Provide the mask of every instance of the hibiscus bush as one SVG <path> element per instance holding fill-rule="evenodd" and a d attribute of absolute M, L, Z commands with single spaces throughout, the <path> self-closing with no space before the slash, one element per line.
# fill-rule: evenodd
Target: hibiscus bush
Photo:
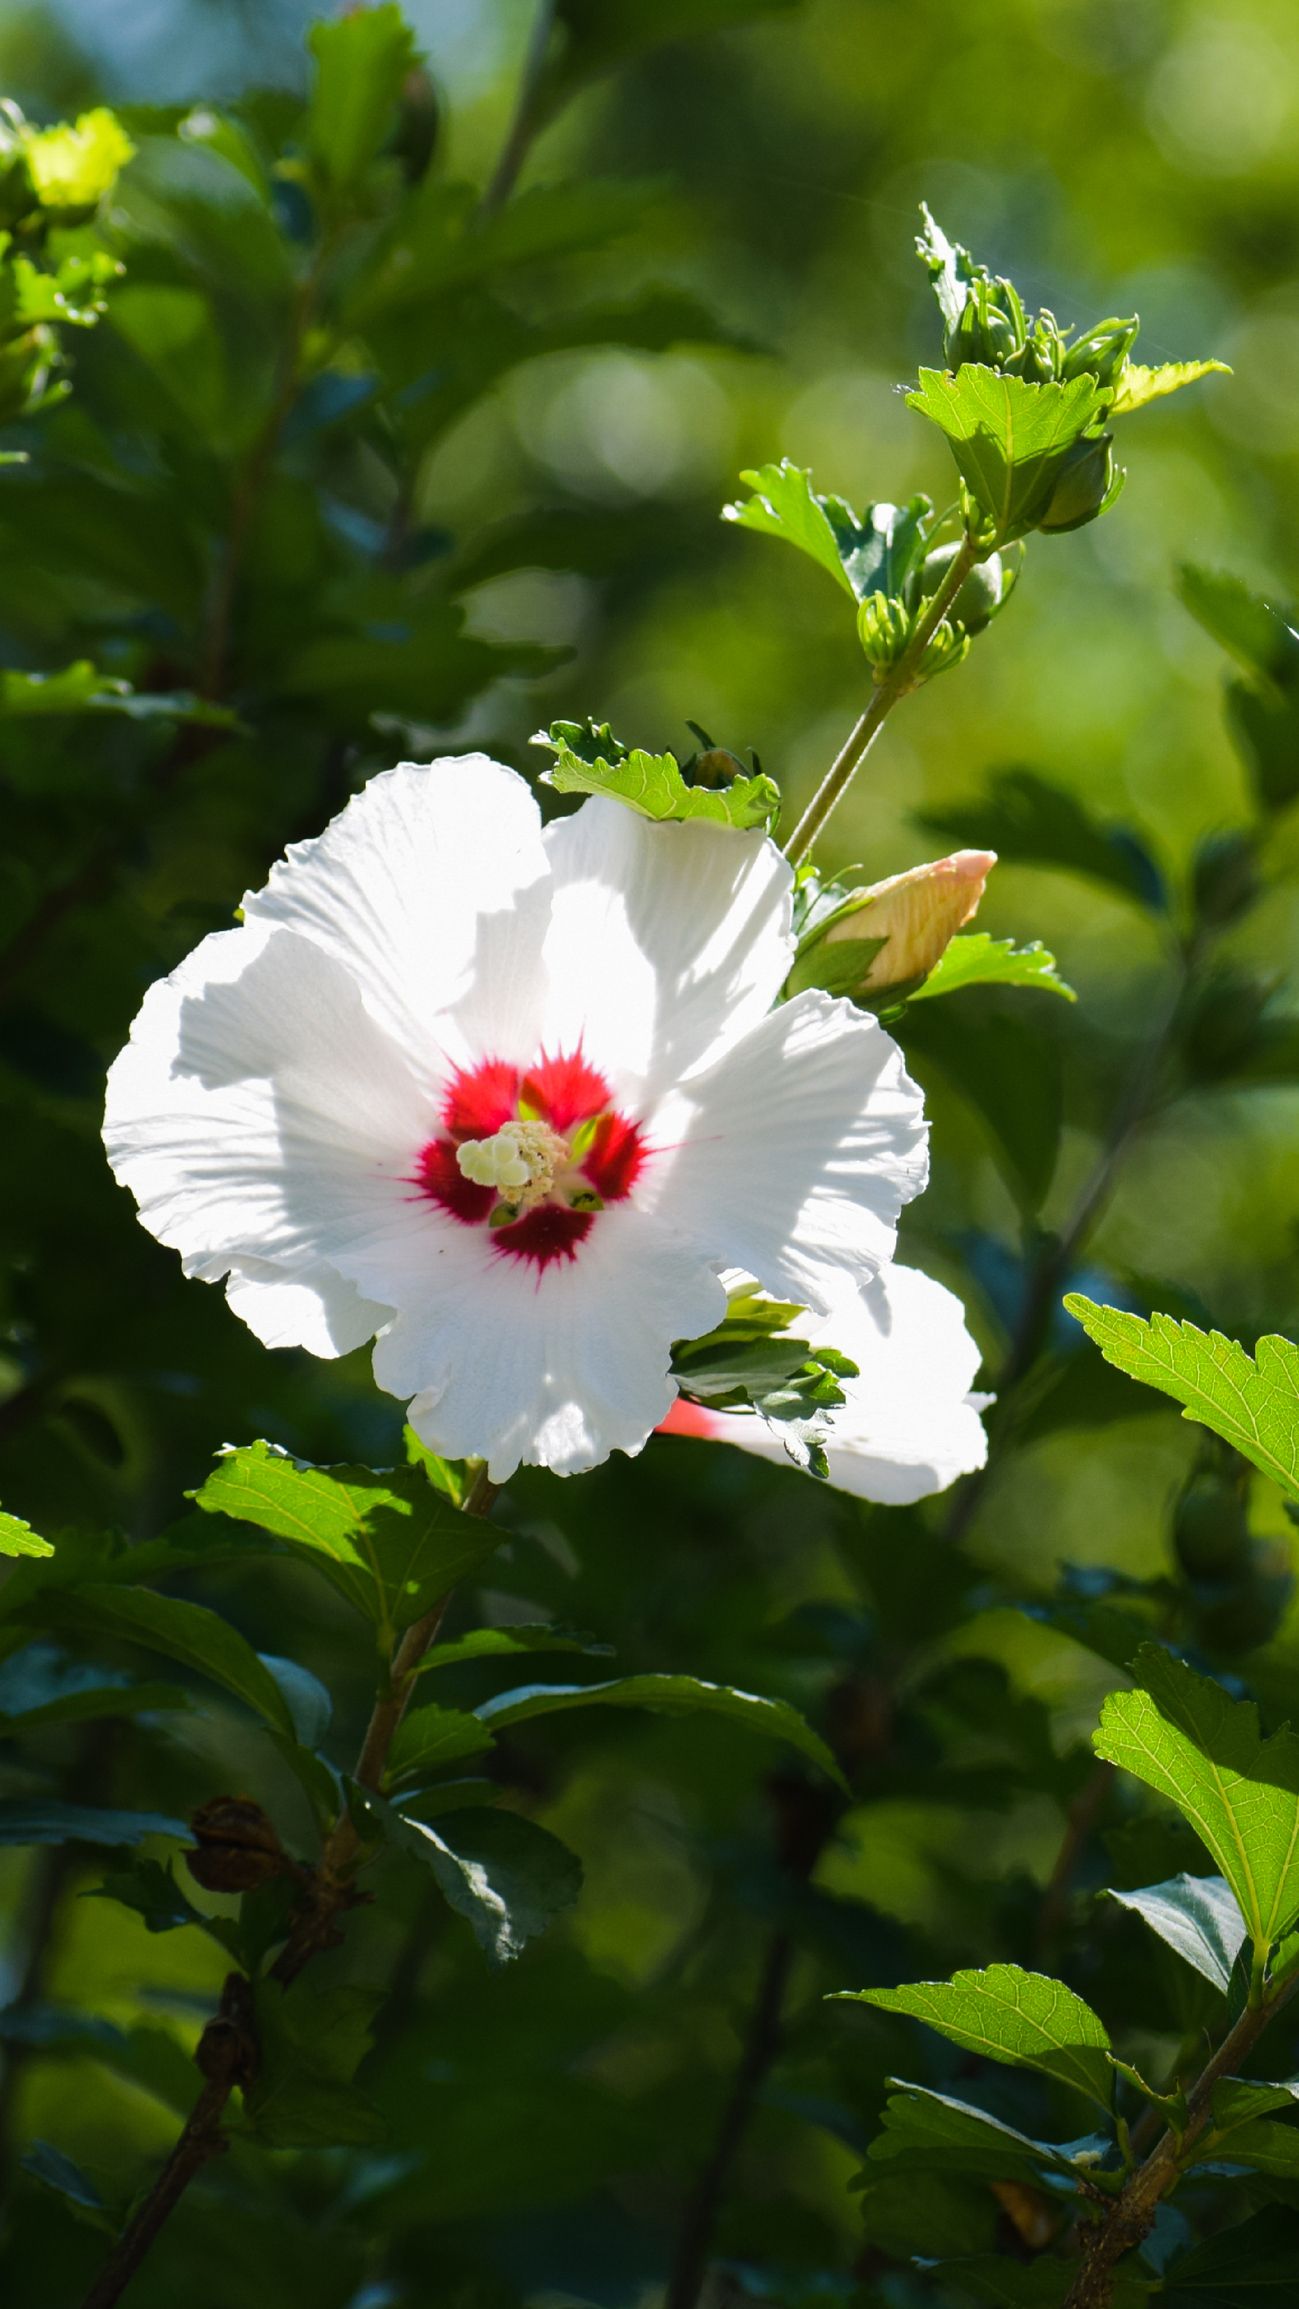
<path fill-rule="evenodd" d="M 231 45 L 178 0 L 132 49 L 68 12 L 0 39 L 0 701 L 4 1339 L 0 1362 L 0 2263 L 14 2301 L 379 2309 L 730 2304 L 1281 2309 L 1298 2281 L 1299 1776 L 1291 1557 L 1299 1494 L 1292 1093 L 1299 1040 L 1278 963 L 1293 920 L 1299 629 L 1269 569 L 1289 501 L 1278 306 L 1248 302 L 1272 181 L 1257 151 L 1218 284 L 1173 261 L 1158 169 L 1124 119 L 1134 197 L 1077 241 L 1034 220 L 1030 169 L 958 95 L 1002 63 L 949 57 L 932 9 L 869 45 L 831 9 L 558 0 L 511 47 L 504 9 L 427 22 L 388 0 L 309 22 L 272 8 Z M 1094 54 L 1139 94 L 1159 150 L 1210 152 L 1224 70 L 1193 25 L 1137 61 L 1107 17 Z M 1030 8 L 1023 70 L 1046 104 L 1075 34 Z M 801 207 L 793 151 L 857 196 L 820 221 Z M 859 150 L 879 82 L 915 139 Z M 1260 46 L 1252 120 L 1284 59 Z"/>

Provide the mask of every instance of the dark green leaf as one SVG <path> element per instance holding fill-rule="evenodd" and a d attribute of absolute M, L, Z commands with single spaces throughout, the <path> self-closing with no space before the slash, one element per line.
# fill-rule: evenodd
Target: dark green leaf
<path fill-rule="evenodd" d="M 493 1745 L 492 1735 L 474 1715 L 432 1704 L 408 1710 L 396 1732 L 389 1753 L 389 1775 L 394 1781 L 441 1767 L 485 1751 Z"/>
<path fill-rule="evenodd" d="M 70 2205 L 81 2217 L 89 2216 L 94 2225 L 112 2235 L 115 2225 L 108 2213 L 99 2190 L 82 2169 L 63 2153 L 46 2142 L 38 2139 L 33 2141 L 21 2158 L 22 2169 Z"/>
<path fill-rule="evenodd" d="M 54 1629 L 93 1639 L 111 1638 L 137 1644 L 181 1662 L 207 1676 L 250 1706 L 277 1730 L 296 1737 L 293 1716 L 274 1676 L 239 1632 L 217 1612 L 205 1606 L 144 1590 L 91 1582 L 71 1592 L 51 1593 L 40 1606 L 39 1617 Z"/>
<path fill-rule="evenodd" d="M 883 2111 L 883 2130 L 870 2146 L 871 2161 L 977 2174 L 990 2178 L 1038 2178 L 1044 2169 L 1074 2174 L 1068 2157 L 1054 2145 L 1037 2141 L 971 2104 L 900 2079 L 890 2081 L 894 2089 Z"/>
<path fill-rule="evenodd" d="M 257 2076 L 243 2097 L 249 2127 L 267 2146 L 305 2148 L 373 2145 L 386 2139 L 387 2125 L 380 2112 L 351 2082 L 370 2045 L 370 2025 L 382 1992 L 351 1986 L 338 1986 L 319 1994 L 300 1982 L 287 1992 L 269 1980 L 259 1985 L 256 1998 L 256 2023 L 260 2057 Z"/>
<path fill-rule="evenodd" d="M 43 1798 L 0 1800 L 0 1846 L 60 1845 L 68 1842 L 107 1846 L 135 1845 L 150 1834 L 182 1839 L 189 1833 L 184 1822 L 155 1812 L 90 1807 Z"/>
<path fill-rule="evenodd" d="M 468 1810 L 454 1813 L 444 1835 L 430 1824 L 371 1797 L 366 1806 L 388 1837 L 426 1865 L 451 1908 L 467 1919 L 480 1946 L 493 1962 L 504 1963 L 520 1954 L 525 1945 L 577 1899 L 582 1879 L 581 1862 L 556 1838 L 526 1818 L 510 1812 Z"/>
<path fill-rule="evenodd" d="M 766 1698 L 685 1675 L 640 1674 L 588 1685 L 531 1685 L 497 1695 L 481 1704 L 475 1714 L 494 1731 L 553 1712 L 587 1706 L 646 1708 L 669 1714 L 716 1713 L 761 1734 L 783 1740 L 813 1761 L 840 1786 L 847 1785 L 831 1751 L 797 1711 L 784 1701 Z"/>
<path fill-rule="evenodd" d="M 13 1654 L 0 1669 L 0 1733 L 24 1732 L 53 1724 L 185 1709 L 190 1705 L 188 1695 L 173 1685 L 134 1682 L 127 1674 L 69 1660 L 54 1647 L 35 1643 Z"/>
<path fill-rule="evenodd" d="M 918 1056 L 923 1085 L 925 1061 L 931 1062 L 978 1115 L 1011 1191 L 1026 1213 L 1035 1213 L 1042 1205 L 1055 1173 L 1062 1121 L 1062 1098 L 1058 1049 L 1032 1024 L 1009 1009 L 992 1007 L 999 999 L 995 989 L 960 1005 L 931 1004 L 909 1005 L 900 1031 L 909 1060 Z"/>
<path fill-rule="evenodd" d="M 578 1653 L 590 1656 L 610 1656 L 612 1647 L 579 1630 L 552 1623 L 519 1623 L 511 1625 L 473 1629 L 460 1637 L 432 1645 L 419 1664 L 419 1673 L 470 1660 L 486 1658 L 512 1658 L 523 1653 Z"/>
<path fill-rule="evenodd" d="M 1002 862 L 1052 867 L 1099 882 L 1147 907 L 1163 908 L 1165 900 L 1161 878 L 1153 859 L 1132 834 L 1099 821 L 1075 796 L 1029 770 L 1015 769 L 996 774 L 985 797 L 916 813 L 919 826 L 967 846 L 991 848 Z"/>

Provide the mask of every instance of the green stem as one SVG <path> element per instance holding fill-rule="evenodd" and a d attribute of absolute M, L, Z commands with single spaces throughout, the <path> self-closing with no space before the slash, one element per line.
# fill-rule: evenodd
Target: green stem
<path fill-rule="evenodd" d="M 966 535 L 939 588 L 927 605 L 900 657 L 878 677 L 870 701 L 784 847 L 787 858 L 796 865 L 803 860 L 846 791 L 893 707 L 921 684 L 921 666 L 927 650 L 966 581 L 987 550 Z"/>

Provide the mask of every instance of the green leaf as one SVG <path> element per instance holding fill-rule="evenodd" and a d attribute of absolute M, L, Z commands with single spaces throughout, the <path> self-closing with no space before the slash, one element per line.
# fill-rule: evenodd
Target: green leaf
<path fill-rule="evenodd" d="M 277 1983 L 265 1981 L 256 1990 L 256 2026 L 260 2057 L 257 2076 L 243 2095 L 248 2128 L 269 2147 L 310 2148 L 373 2145 L 387 2138 L 387 2122 L 375 2105 L 355 2089 L 351 2081 L 370 2044 L 370 2025 L 382 1992 L 354 1986 L 338 1986 L 318 1994 L 298 1983 L 286 1993 Z"/>
<path fill-rule="evenodd" d="M 889 2079 L 893 2091 L 883 2111 L 883 2131 L 871 2143 L 869 2159 L 909 2167 L 969 2173 L 988 2178 L 1039 2178 L 1043 2168 L 1077 2177 L 1069 2158 L 1052 2144 L 1037 2141 L 977 2107 L 905 2080 Z"/>
<path fill-rule="evenodd" d="M 328 1690 L 314 1674 L 299 1662 L 277 1655 L 263 1653 L 258 1655 L 279 1688 L 291 1718 L 295 1740 L 309 1751 L 320 1747 L 328 1733 L 332 1716 L 332 1702 Z"/>
<path fill-rule="evenodd" d="M 352 192 L 382 149 L 392 130 L 401 90 L 417 59 L 412 35 L 395 0 L 385 0 L 383 5 L 355 9 L 331 21 L 314 24 L 307 39 L 317 67 L 305 123 L 306 144 L 316 175 L 336 196 Z"/>
<path fill-rule="evenodd" d="M 1299 1501 L 1299 1346 L 1272 1334 L 1258 1340 L 1253 1359 L 1239 1343 L 1156 1311 L 1148 1321 L 1127 1311 L 1097 1305 L 1080 1294 L 1070 1294 L 1063 1303 L 1115 1367 L 1181 1403 L 1184 1417 L 1211 1429 L 1278 1484 L 1292 1500 Z"/>
<path fill-rule="evenodd" d="M 418 1467 L 379 1471 L 353 1466 L 320 1467 L 301 1462 L 267 1442 L 227 1451 L 194 1498 L 200 1508 L 252 1523 L 279 1537 L 323 1571 L 353 1606 L 382 1627 L 401 1628 L 416 1620 L 461 1579 L 478 1570 L 500 1543 L 502 1534 L 483 1519 L 464 1516 Z"/>
<path fill-rule="evenodd" d="M 959 471 L 988 521 L 993 543 L 1001 546 L 1029 533 L 1046 514 L 1067 453 L 1104 411 L 1105 399 L 1091 376 L 1084 374 L 1065 384 L 1033 383 L 969 362 L 956 373 L 921 369 L 917 390 L 907 396 L 908 405 L 922 412 L 947 435 Z"/>
<path fill-rule="evenodd" d="M 1177 392 L 1211 374 L 1233 374 L 1228 365 L 1215 358 L 1162 364 L 1149 367 L 1129 361 L 1124 365 L 1109 411 L 1115 417 L 1133 412 L 1155 400 Z"/>
<path fill-rule="evenodd" d="M 542 774 L 542 781 L 561 793 L 604 794 L 616 798 L 656 822 L 702 820 L 742 830 L 769 828 L 779 813 L 780 795 L 772 779 L 760 773 L 735 777 L 719 788 L 687 784 L 672 754 L 652 755 L 639 749 L 622 749 L 614 739 L 607 753 L 588 755 L 575 749 L 570 737 L 581 737 L 580 725 L 556 723 L 548 733 L 538 733 L 533 742 L 550 748 L 556 756 L 553 765 Z"/>
<path fill-rule="evenodd" d="M 838 1992 L 836 2000 L 861 2002 L 918 2018 L 964 2048 L 1009 2065 L 1031 2067 L 1071 2085 L 1108 2110 L 1113 2098 L 1109 2035 L 1093 2009 L 1059 1980 L 999 1963 L 983 1970 L 959 1971 L 948 1982 L 923 1982 L 899 1988 Z"/>
<path fill-rule="evenodd" d="M 229 1622 L 211 1608 L 146 1590 L 92 1582 L 71 1592 L 53 1593 L 40 1601 L 39 1618 L 57 1630 L 95 1639 L 109 1637 L 155 1650 L 204 1674 L 250 1706 L 275 1729 L 296 1738 L 294 1718 L 274 1676 L 246 1640 Z"/>
<path fill-rule="evenodd" d="M 1228 1992 L 1233 1968 L 1246 1936 L 1245 1921 L 1229 1884 L 1220 1876 L 1200 1878 L 1181 1873 L 1158 1884 L 1136 1890 L 1107 1889 L 1106 1896 L 1141 1916 L 1154 1932 L 1225 1996 Z"/>
<path fill-rule="evenodd" d="M 112 1900 L 139 1915 L 150 1933 L 160 1933 L 191 1926 L 210 1931 L 213 1922 L 196 1909 L 176 1880 L 172 1864 L 144 1856 L 107 1876 L 85 1896 Z"/>
<path fill-rule="evenodd" d="M 669 1714 L 715 1713 L 766 1736 L 782 1740 L 811 1760 L 841 1787 L 847 1785 L 832 1752 L 798 1712 L 787 1703 L 704 1681 L 693 1676 L 649 1673 L 623 1677 L 589 1685 L 529 1685 L 497 1695 L 481 1704 L 475 1714 L 494 1731 L 556 1711 L 587 1706 L 646 1708 Z"/>
<path fill-rule="evenodd" d="M 1132 834 L 1097 819 L 1075 796 L 1029 770 L 1016 769 L 995 776 L 985 796 L 916 813 L 916 824 L 965 846 L 992 848 L 1003 863 L 1019 863 L 1054 868 L 1098 882 L 1144 906 L 1163 909 L 1166 899 L 1157 865 Z"/>
<path fill-rule="evenodd" d="M 1002 984 L 1052 991 L 1070 1001 L 1077 1000 L 1074 991 L 1058 976 L 1055 958 L 1037 941 L 1018 949 L 1010 939 L 996 941 L 988 933 L 976 933 L 954 936 L 938 963 L 910 997 L 911 1001 L 947 994 L 971 985 Z"/>
<path fill-rule="evenodd" d="M 477 1628 L 458 1638 L 432 1645 L 419 1664 L 417 1674 L 466 1661 L 487 1658 L 512 1658 L 522 1654 L 545 1653 L 576 1653 L 592 1656 L 611 1656 L 613 1647 L 581 1631 L 555 1623 L 520 1623 L 502 1627 Z"/>
<path fill-rule="evenodd" d="M 934 509 L 928 499 L 919 495 L 903 506 L 880 503 L 867 506 L 859 518 L 841 498 L 821 495 L 813 490 L 810 472 L 783 460 L 741 473 L 741 479 L 756 493 L 749 499 L 724 506 L 722 519 L 787 541 L 825 568 L 848 595 L 859 603 L 878 591 L 890 597 L 898 594 L 917 563 L 924 543 L 924 526 Z"/>
<path fill-rule="evenodd" d="M 1299 635 L 1293 611 L 1258 594 L 1232 573 L 1184 563 L 1179 573 L 1178 588 L 1184 605 L 1201 626 L 1233 656 L 1246 672 L 1261 679 L 1274 691 L 1284 691 L 1299 683 Z"/>
<path fill-rule="evenodd" d="M 1170 2265 L 1159 2297 L 1160 2309 L 1293 2309 L 1295 2293 L 1295 2240 L 1293 2208 L 1289 2205 L 1270 2208 L 1243 2222 L 1234 2223 Z"/>
<path fill-rule="evenodd" d="M 0 1733 L 27 1732 L 54 1724 L 188 1709 L 189 1695 L 174 1685 L 134 1682 L 126 1673 L 68 1660 L 56 1647 L 34 1643 L 11 1655 L 0 1668 Z"/>
<path fill-rule="evenodd" d="M 238 728 L 238 717 L 230 710 L 186 692 L 138 692 L 127 681 L 106 676 L 90 660 L 80 660 L 50 674 L 0 670 L 0 718 L 27 718 L 86 713 L 125 717 L 131 720 L 159 720 L 221 728 Z"/>
<path fill-rule="evenodd" d="M 1299 1736 L 1287 1729 L 1263 1739 L 1254 1703 L 1230 1699 L 1219 1684 L 1196 1674 L 1161 1648 L 1144 1645 L 1131 1667 L 1140 1688 L 1107 1697 L 1094 1743 L 1097 1755 L 1128 1771 L 1170 1799 L 1195 1829 L 1234 1893 L 1256 1951 L 1263 1953 L 1299 1915 Z"/>
<path fill-rule="evenodd" d="M 55 1552 L 52 1544 L 34 1533 L 26 1522 L 0 1509 L 0 1557 L 51 1557 Z"/>
<path fill-rule="evenodd" d="M 927 1081 L 922 1062 L 929 1061 L 978 1115 L 1008 1187 L 1026 1214 L 1038 1212 L 1054 1178 L 1059 1150 L 1063 1108 L 1059 1050 L 1028 1021 L 1005 1006 L 995 989 L 985 989 L 968 1003 L 908 1005 L 899 1031 L 909 1062 L 919 1057 L 922 1087 Z"/>
<path fill-rule="evenodd" d="M 106 1846 L 135 1845 L 150 1834 L 184 1839 L 189 1833 L 184 1822 L 159 1813 L 90 1807 L 39 1798 L 0 1800 L 0 1847 L 83 1843 Z"/>
<path fill-rule="evenodd" d="M 515 1813 L 482 1809 L 455 1813 L 445 1835 L 428 1823 L 373 1797 L 365 1797 L 366 1807 L 390 1839 L 427 1865 L 449 1905 L 468 1921 L 481 1948 L 495 1964 L 509 1961 L 577 1899 L 582 1880 L 581 1863 L 556 1837 Z"/>
<path fill-rule="evenodd" d="M 389 1752 L 389 1777 L 395 1781 L 484 1752 L 494 1744 L 491 1732 L 472 1714 L 428 1704 L 408 1711 L 397 1730 Z"/>
<path fill-rule="evenodd" d="M 43 2140 L 34 2139 L 22 2155 L 20 2161 L 22 2169 L 72 2207 L 75 2213 L 106 2233 L 113 2234 L 117 2225 L 108 2212 L 100 2192 L 82 2169 L 61 2151 Z"/>
<path fill-rule="evenodd" d="M 1264 2116 L 1215 2128 L 1198 2139 L 1190 2164 L 1225 2163 L 1244 2166 L 1280 2179 L 1299 2182 L 1299 2128 Z M 1215 2093 L 1215 2117 L 1218 2097 Z"/>

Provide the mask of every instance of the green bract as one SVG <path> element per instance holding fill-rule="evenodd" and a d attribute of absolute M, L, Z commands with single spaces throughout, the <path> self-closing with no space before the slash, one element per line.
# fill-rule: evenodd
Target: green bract
<path fill-rule="evenodd" d="M 669 754 L 654 755 L 621 745 L 606 725 L 556 723 L 532 741 L 552 751 L 555 761 L 543 774 L 543 781 L 563 794 L 607 794 L 655 821 L 702 820 L 743 829 L 768 828 L 779 814 L 780 796 L 773 780 L 762 774 L 728 776 L 719 787 L 687 783 L 677 759 Z"/>

